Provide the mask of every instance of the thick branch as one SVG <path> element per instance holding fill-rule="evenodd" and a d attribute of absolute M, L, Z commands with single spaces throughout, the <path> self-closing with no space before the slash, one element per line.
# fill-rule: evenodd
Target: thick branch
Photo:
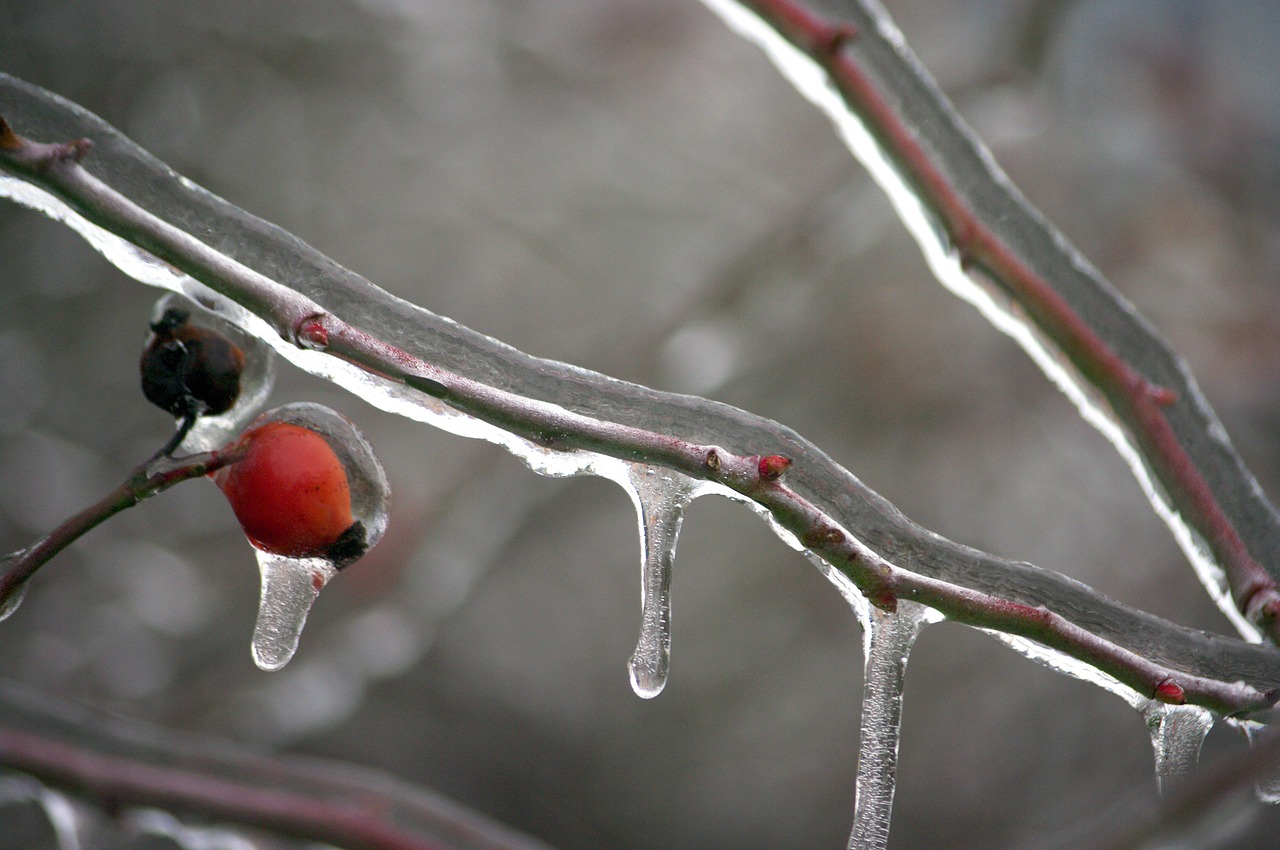
<path fill-rule="evenodd" d="M 1280 642 L 1280 517 L 1239 458 L 1186 366 L 1123 298 L 1024 200 L 969 131 L 877 5 L 857 0 L 843 1 L 838 18 L 824 19 L 796 0 L 706 0 L 718 12 L 736 4 L 749 10 L 820 67 L 849 112 L 858 118 L 892 164 L 893 173 L 877 175 L 883 180 L 903 182 L 946 234 L 959 264 L 978 284 L 992 287 L 1032 323 L 1041 344 L 1052 352 L 1054 369 L 1066 366 L 1097 391 L 1093 400 L 1125 433 L 1110 433 L 1141 479 L 1152 481 L 1161 513 L 1194 560 L 1205 546 L 1225 574 L 1232 599 L 1247 620 Z"/>
<path fill-rule="evenodd" d="M 63 218 L 103 245 L 114 233 L 208 286 L 207 290 L 168 272 L 162 282 L 214 300 L 211 290 L 244 307 L 278 333 L 277 347 L 301 366 L 345 382 L 363 396 L 395 411 L 489 438 L 546 467 L 587 469 L 597 456 L 664 466 L 711 482 L 764 508 L 794 539 L 843 573 L 877 604 L 891 607 L 899 596 L 919 600 L 957 621 L 1031 638 L 1089 663 L 1143 695 L 1173 702 L 1194 702 L 1224 713 L 1247 713 L 1273 704 L 1280 681 L 1280 656 L 1274 650 L 1197 632 L 1129 608 L 1061 575 L 966 548 L 921 529 L 814 446 L 779 424 L 705 399 L 666 394 L 529 356 L 388 295 L 290 236 L 184 181 L 92 115 L 33 87 L 0 74 L 0 110 L 39 131 L 94 138 L 94 154 L 80 162 L 81 145 L 31 143 L 10 132 L 0 146 L 0 167 L 41 188 L 20 198 Z M 142 274 L 132 254 L 123 266 L 154 283 L 154 258 Z M 787 464 L 761 464 L 759 455 L 791 458 Z M 217 249 L 189 234 L 218 234 Z M 126 174 L 130 198 L 110 186 Z M 345 372 L 333 357 L 359 368 Z"/>

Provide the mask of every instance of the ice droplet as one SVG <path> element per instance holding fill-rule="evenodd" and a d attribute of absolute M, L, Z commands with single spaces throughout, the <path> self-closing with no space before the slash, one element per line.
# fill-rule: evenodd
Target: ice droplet
<path fill-rule="evenodd" d="M 673 560 L 685 508 L 693 496 L 697 484 L 692 479 L 647 465 L 633 465 L 629 473 L 630 492 L 636 505 L 642 548 L 642 624 L 638 643 L 628 663 L 631 685 L 637 695 L 646 699 L 656 697 L 666 685 L 669 668 L 670 638 L 670 590 Z"/>
<path fill-rule="evenodd" d="M 1273 766 L 1270 773 L 1257 780 L 1254 785 L 1255 796 L 1260 802 L 1272 805 L 1280 804 L 1280 769 Z M 1251 749 L 1261 746 L 1266 742 L 1274 740 L 1271 736 L 1275 734 L 1273 727 L 1260 723 L 1249 721 L 1236 721 L 1234 725 L 1238 725 L 1246 736 Z"/>
<path fill-rule="evenodd" d="M 895 613 L 870 606 L 863 623 L 864 686 L 853 831 L 848 844 L 850 850 L 884 850 L 887 845 L 896 779 L 896 766 L 899 743 L 904 679 L 909 653 L 924 625 L 937 619 L 936 612 L 916 603 L 899 599 Z"/>
<path fill-rule="evenodd" d="M 321 558 L 293 558 L 256 550 L 261 576 L 261 587 L 259 609 L 252 642 L 252 655 L 258 667 L 267 671 L 279 670 L 287 664 L 295 652 L 309 612 L 319 593 L 337 571 L 329 561 Z"/>
<path fill-rule="evenodd" d="M 1190 705 L 1172 705 L 1151 701 L 1141 709 L 1150 734 L 1154 752 L 1157 786 L 1163 796 L 1182 778 L 1193 772 L 1197 764 L 1201 747 L 1214 722 L 1213 713 L 1201 707 Z"/>

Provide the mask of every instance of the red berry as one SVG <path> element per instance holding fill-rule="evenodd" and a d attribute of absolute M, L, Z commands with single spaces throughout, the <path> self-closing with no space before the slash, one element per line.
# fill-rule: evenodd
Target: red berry
<path fill-rule="evenodd" d="M 223 490 L 248 539 L 263 551 L 291 557 L 334 556 L 333 549 L 345 550 L 336 560 L 346 560 L 346 540 L 356 525 L 353 521 L 349 483 L 344 465 L 325 438 L 306 427 L 275 420 L 248 430 L 236 442 L 244 457 L 214 473 L 214 481 Z"/>

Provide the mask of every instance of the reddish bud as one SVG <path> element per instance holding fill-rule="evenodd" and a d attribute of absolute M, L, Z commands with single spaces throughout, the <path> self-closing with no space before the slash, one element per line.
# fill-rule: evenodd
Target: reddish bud
<path fill-rule="evenodd" d="M 1178 394 L 1173 390 L 1162 386 L 1154 385 L 1149 385 L 1147 390 L 1150 397 L 1159 407 L 1166 407 L 1170 406 L 1176 402 L 1178 398 Z"/>
<path fill-rule="evenodd" d="M 760 457 L 758 464 L 758 473 L 761 480 L 768 481 L 776 481 L 788 469 L 792 462 L 789 458 L 778 455 L 769 455 Z"/>
<path fill-rule="evenodd" d="M 1184 689 L 1171 679 L 1166 679 L 1155 687 L 1154 698 L 1160 701 L 1171 704 L 1180 705 L 1185 704 L 1186 701 Z"/>
<path fill-rule="evenodd" d="M 237 449 L 243 452 L 241 459 L 215 472 L 213 478 L 226 496 L 247 537 L 259 550 L 291 557 L 327 557 L 339 563 L 350 560 L 348 549 L 363 551 L 364 527 L 353 521 L 349 481 L 343 463 L 323 436 L 303 426 L 273 420 L 249 430 L 237 442 Z"/>
<path fill-rule="evenodd" d="M 298 344 L 302 347 L 314 350 L 323 351 L 329 346 L 329 337 L 327 329 L 321 316 L 312 316 L 302 321 L 299 325 L 297 331 Z"/>

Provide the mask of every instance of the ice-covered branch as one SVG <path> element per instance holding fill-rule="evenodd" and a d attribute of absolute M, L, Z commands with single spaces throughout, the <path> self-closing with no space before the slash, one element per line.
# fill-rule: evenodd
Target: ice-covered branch
<path fill-rule="evenodd" d="M 518 833 L 456 803 L 378 773 L 312 759 L 272 756 L 117 720 L 38 697 L 10 683 L 0 684 L 0 765 L 28 773 L 52 785 L 87 795 L 107 807 L 163 807 L 327 844 L 385 850 L 547 850 L 543 843 Z"/>
<path fill-rule="evenodd" d="M 113 516 L 183 481 L 204 476 L 235 460 L 235 454 L 215 451 L 175 459 L 162 454 L 134 470 L 123 483 L 94 503 L 63 522 L 30 546 L 0 558 L 0 619 L 4 619 L 20 602 L 27 582 L 38 569 L 76 540 Z"/>
<path fill-rule="evenodd" d="M 1156 509 L 1170 527 L 1214 599 L 1247 638 L 1257 639 L 1259 630 L 1280 641 L 1280 517 L 1240 459 L 1183 361 L 1078 252 L 1027 203 L 960 119 L 878 4 L 861 0 L 820 4 L 787 0 L 703 0 L 738 31 L 760 44 L 797 88 L 831 116 L 849 146 L 889 194 L 940 281 L 979 308 L 996 325 L 1015 338 L 1127 459 Z M 840 7 L 830 18 L 814 13 L 814 5 Z"/>
<path fill-rule="evenodd" d="M 501 444 L 547 475 L 598 474 L 626 483 L 634 463 L 663 467 L 703 483 L 702 489 L 754 504 L 789 543 L 815 554 L 844 593 L 891 608 L 899 597 L 922 602 L 954 620 L 1034 642 L 1068 655 L 1141 697 L 1200 704 L 1225 714 L 1248 713 L 1273 704 L 1280 681 L 1280 655 L 1271 649 L 1198 632 L 1130 608 L 1060 574 L 975 551 L 920 528 L 812 444 L 780 424 L 706 399 L 662 393 L 567 365 L 538 359 L 400 300 L 341 267 L 284 231 L 249 215 L 177 175 L 95 116 L 36 87 L 0 74 L 0 110 L 13 124 L 0 138 L 1 193 L 65 221 L 126 272 L 143 282 L 185 292 L 261 337 L 300 367 L 339 383 L 387 410 Z M 27 137 L 62 140 L 44 144 Z"/>

